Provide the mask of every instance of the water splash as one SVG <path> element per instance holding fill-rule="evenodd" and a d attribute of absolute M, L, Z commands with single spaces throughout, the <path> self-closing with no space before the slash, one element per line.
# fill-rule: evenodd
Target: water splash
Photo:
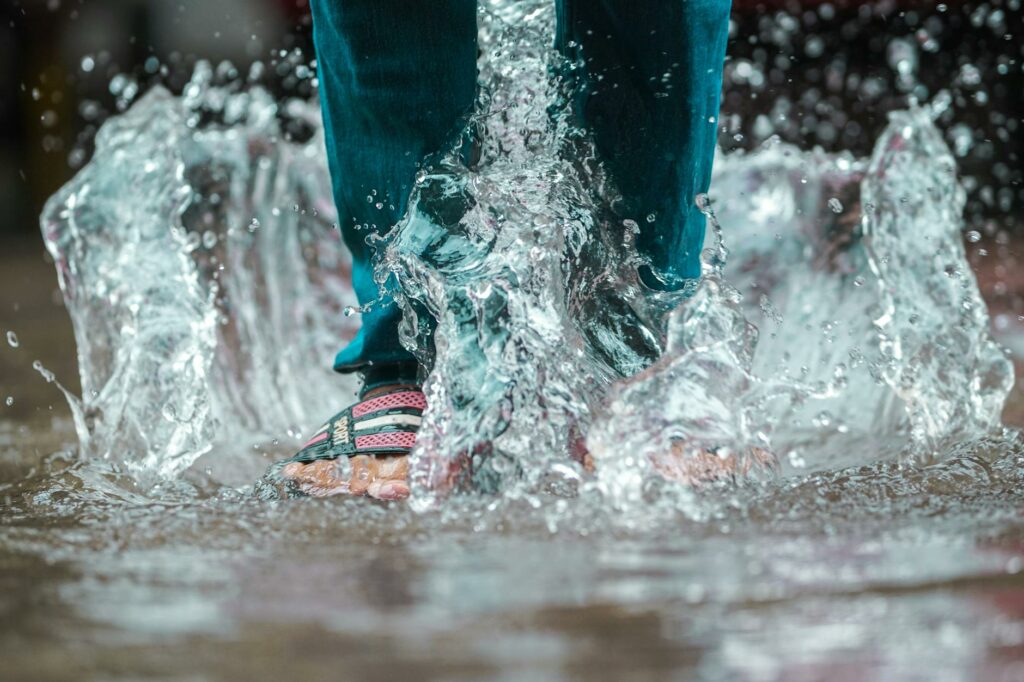
<path fill-rule="evenodd" d="M 660 312 L 673 307 L 636 283 L 630 227 L 609 221 L 602 178 L 588 172 L 593 153 L 582 132 L 538 113 L 558 106 L 558 88 L 543 77 L 560 58 L 545 47 L 551 19 L 542 8 L 494 6 L 491 27 L 482 33 L 482 75 L 493 93 L 476 120 L 484 144 L 479 164 L 466 168 L 454 155 L 418 183 L 409 217 L 400 225 L 381 274 L 397 274 L 412 318 L 407 339 L 435 369 L 427 386 L 431 404 L 419 449 L 419 480 L 435 489 L 466 472 L 477 488 L 514 478 L 517 490 L 534 490 L 554 479 L 584 475 L 566 472 L 566 457 L 590 450 L 603 490 L 614 499 L 642 500 L 646 480 L 661 475 L 692 481 L 777 469 L 787 472 L 847 465 L 894 455 L 928 462 L 952 444 L 993 430 L 1013 380 L 1010 364 L 989 337 L 987 313 L 965 259 L 959 232 L 963 200 L 951 154 L 933 125 L 928 108 L 896 113 L 868 162 L 772 144 L 756 154 L 721 158 L 713 187 L 734 251 L 730 268 L 720 271 L 729 256 L 720 238 L 705 256 L 705 278 L 695 293 L 664 320 Z M 776 311 L 759 336 L 752 301 Z M 421 306 L 438 320 L 436 331 L 422 323 Z M 661 348 L 661 360 L 638 375 Z M 574 140 L 573 154 L 565 154 L 565 139 Z"/>
<path fill-rule="evenodd" d="M 560 85 L 547 76 L 562 59 L 550 46 L 554 16 L 547 2 L 481 3 L 481 99 L 469 133 L 481 153 L 471 165 L 453 153 L 420 174 L 405 218 L 381 247 L 380 278 L 398 277 L 404 310 L 403 341 L 434 368 L 425 388 L 430 405 L 414 457 L 413 476 L 420 489 L 472 488 L 535 500 L 534 493 L 595 491 L 623 508 L 649 501 L 662 476 L 702 481 L 834 467 L 896 456 L 929 462 L 956 441 L 983 436 L 996 428 L 1013 372 L 988 335 L 987 314 L 959 242 L 961 194 L 952 159 L 925 109 L 897 113 L 868 162 L 770 143 L 757 153 L 725 155 L 717 161 L 712 226 L 723 225 L 732 253 L 719 238 L 706 255 L 702 284 L 680 295 L 650 292 L 637 281 L 636 225 L 618 222 L 606 208 L 615 188 L 602 173 L 586 135 L 571 124 Z M 207 450 L 228 451 L 275 433 L 291 436 L 347 401 L 352 385 L 328 372 L 325 359 L 352 333 L 358 317 L 343 314 L 356 303 L 347 282 L 347 258 L 330 226 L 333 217 L 318 114 L 308 102 L 275 103 L 262 89 L 215 85 L 209 67 L 201 66 L 181 98 L 156 88 L 101 130 L 94 159 L 47 205 L 42 224 L 78 338 L 85 421 L 79 433 L 85 455 L 121 461 L 138 474 L 177 475 Z M 281 133 L 282 117 L 300 121 L 311 132 L 307 142 L 288 141 Z"/>
<path fill-rule="evenodd" d="M 953 157 L 932 123 L 930 108 L 895 113 L 869 161 L 800 151 L 788 145 L 773 144 L 754 154 L 720 158 L 715 181 L 720 218 L 729 227 L 733 245 L 727 283 L 711 271 L 695 297 L 670 315 L 668 350 L 651 370 L 617 385 L 589 441 L 596 458 L 608 462 L 617 482 L 633 480 L 630 490 L 612 492 L 636 498 L 644 479 L 635 469 L 685 479 L 714 479 L 774 467 L 786 474 L 842 467 L 890 457 L 927 465 L 955 446 L 999 429 L 1001 411 L 1014 379 L 1012 365 L 990 337 L 986 308 L 967 264 L 960 233 L 963 192 L 956 181 Z"/>
<path fill-rule="evenodd" d="M 408 216 L 397 228 L 382 263 L 381 279 L 394 274 L 401 285 L 401 300 L 409 313 L 404 338 L 434 370 L 425 388 L 430 408 L 420 434 L 414 477 L 422 487 L 437 489 L 455 481 L 476 489 L 529 490 L 546 483 L 579 477 L 568 456 L 582 460 L 585 428 L 606 387 L 619 378 L 636 373 L 656 357 L 661 341 L 652 299 L 645 296 L 635 275 L 638 258 L 631 245 L 637 226 L 613 222 L 602 195 L 607 191 L 588 139 L 570 124 L 559 84 L 547 76 L 562 60 L 552 48 L 553 12 L 541 3 L 488 3 L 481 33 L 481 80 L 487 85 L 472 126 L 479 143 L 479 160 L 467 168 L 456 153 L 422 174 L 412 195 Z M 548 109 L 562 107 L 553 117 Z"/>
<path fill-rule="evenodd" d="M 283 142 L 278 120 L 279 106 L 260 88 L 239 91 L 213 86 L 210 67 L 201 65 L 180 99 L 156 87 L 126 113 L 107 122 L 98 135 L 94 159 L 47 204 L 42 219 L 45 241 L 56 262 L 60 282 L 76 335 L 87 429 L 79 434 L 84 456 L 114 459 L 139 473 L 175 476 L 218 441 L 294 432 L 308 424 L 308 406 L 340 403 L 352 386 L 334 377 L 323 361 L 355 328 L 340 311 L 355 300 L 347 281 L 348 255 L 333 237 L 330 195 L 319 136 L 303 144 Z M 318 126 L 315 106 L 291 101 L 287 114 Z"/>

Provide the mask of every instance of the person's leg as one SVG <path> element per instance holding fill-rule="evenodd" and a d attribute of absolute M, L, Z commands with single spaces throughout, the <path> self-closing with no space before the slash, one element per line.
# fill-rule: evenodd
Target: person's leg
<path fill-rule="evenodd" d="M 385 292 L 383 299 L 373 276 L 373 251 L 366 238 L 385 233 L 402 218 L 419 164 L 453 139 L 474 101 L 476 84 L 476 0 L 432 0 L 423 3 L 400 0 L 312 0 L 311 5 L 328 160 L 342 235 L 353 256 L 353 285 L 361 304 L 379 301 L 362 315 L 362 331 L 335 359 L 335 369 L 342 372 L 362 370 L 368 373 L 368 383 L 415 381 L 413 357 L 399 344 L 397 328 L 401 313 Z"/>
<path fill-rule="evenodd" d="M 558 0 L 558 46 L 569 58 L 583 59 L 585 65 L 576 101 L 577 112 L 592 132 L 599 154 L 625 197 L 621 213 L 640 225 L 639 249 L 650 261 L 655 271 L 640 271 L 646 284 L 659 289 L 676 289 L 700 274 L 700 257 L 706 222 L 694 199 L 709 188 L 716 135 L 724 58 L 728 32 L 730 0 Z"/>
<path fill-rule="evenodd" d="M 374 282 L 373 250 L 366 239 L 382 236 L 403 217 L 419 164 L 456 137 L 464 117 L 471 111 L 476 89 L 476 0 L 311 0 L 328 161 L 342 234 L 353 255 L 353 284 L 360 303 L 375 303 L 363 316 L 359 335 L 336 356 L 334 366 L 339 372 L 363 371 L 364 383 L 359 402 L 339 412 L 313 434 L 297 455 L 279 466 L 279 478 L 289 490 L 315 496 L 364 494 L 383 499 L 401 499 L 408 495 L 406 456 L 411 449 L 426 400 L 416 384 L 416 360 L 400 344 L 398 335 L 399 309 Z"/>

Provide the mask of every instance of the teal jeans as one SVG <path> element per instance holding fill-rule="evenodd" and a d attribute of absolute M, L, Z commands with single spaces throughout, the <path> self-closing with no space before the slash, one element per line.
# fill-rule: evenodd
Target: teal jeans
<path fill-rule="evenodd" d="M 575 112 L 591 132 L 600 155 L 625 198 L 620 212 L 640 224 L 638 246 L 652 265 L 640 274 L 649 287 L 673 289 L 698 276 L 706 221 L 693 199 L 709 189 L 731 0 L 556 0 L 558 48 L 585 64 L 575 100 Z M 402 218 L 418 167 L 462 130 L 476 95 L 476 0 L 311 0 L 328 160 L 342 235 L 353 256 L 353 285 L 361 304 L 381 298 L 373 276 L 372 250 L 365 241 L 372 234 L 384 234 Z M 365 371 L 369 383 L 415 379 L 413 357 L 400 345 L 397 332 L 401 312 L 393 301 L 383 300 L 362 315 L 362 331 L 335 358 L 336 371 Z"/>

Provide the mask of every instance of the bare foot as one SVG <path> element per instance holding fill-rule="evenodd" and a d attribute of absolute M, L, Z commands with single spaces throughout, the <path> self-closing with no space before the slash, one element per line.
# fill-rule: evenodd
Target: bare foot
<path fill-rule="evenodd" d="M 359 455 L 354 457 L 331 460 L 321 460 L 308 463 L 290 462 L 280 469 L 280 476 L 302 493 L 314 497 L 325 497 L 342 494 L 364 495 L 383 500 L 403 500 L 411 494 L 407 482 L 408 466 L 407 455 L 381 456 Z"/>
<path fill-rule="evenodd" d="M 723 455 L 705 450 L 688 448 L 684 442 L 678 442 L 672 445 L 670 453 L 652 459 L 653 468 L 661 475 L 667 479 L 693 486 L 697 486 L 749 473 L 755 466 L 769 469 L 774 466 L 775 460 L 772 454 L 763 448 L 751 447 L 743 458 L 734 453 Z"/>

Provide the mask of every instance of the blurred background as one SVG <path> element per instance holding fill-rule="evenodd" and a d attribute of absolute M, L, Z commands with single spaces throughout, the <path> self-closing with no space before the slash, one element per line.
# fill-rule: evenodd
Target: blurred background
<path fill-rule="evenodd" d="M 242 68 L 256 61 L 272 62 L 280 50 L 308 49 L 310 29 L 306 0 L 2 0 L 0 7 L 0 205 L 5 207 L 0 233 L 5 237 L 37 232 L 37 218 L 46 199 L 88 159 L 93 136 L 104 119 L 118 110 L 117 101 L 129 102 L 157 82 L 179 91 L 187 81 L 198 58 L 218 63 L 227 59 Z"/>
<path fill-rule="evenodd" d="M 762 2 L 735 0 L 720 141 L 725 149 L 752 149 L 773 136 L 798 145 L 868 155 L 891 110 L 947 97 L 950 105 L 938 122 L 957 158 L 968 195 L 965 238 L 999 326 L 1014 326 L 1024 310 L 1017 295 L 1017 243 L 1024 234 L 1020 218 L 1024 204 L 1024 24 L 1021 0 L 961 1 L 884 0 L 876 2 L 789 0 Z M 280 97 L 315 97 L 314 80 L 306 74 L 312 58 L 308 0 L 0 0 L 0 293 L 0 334 L 14 331 L 22 349 L 28 348 L 74 387 L 73 345 L 51 267 L 45 260 L 37 220 L 45 200 L 88 160 L 97 127 L 157 83 L 180 93 L 199 59 L 232 64 L 241 76 L 269 88 Z M 0 353 L 0 397 L 33 374 L 29 355 Z M 0 407 L 15 417 L 21 408 L 17 403 Z"/>

